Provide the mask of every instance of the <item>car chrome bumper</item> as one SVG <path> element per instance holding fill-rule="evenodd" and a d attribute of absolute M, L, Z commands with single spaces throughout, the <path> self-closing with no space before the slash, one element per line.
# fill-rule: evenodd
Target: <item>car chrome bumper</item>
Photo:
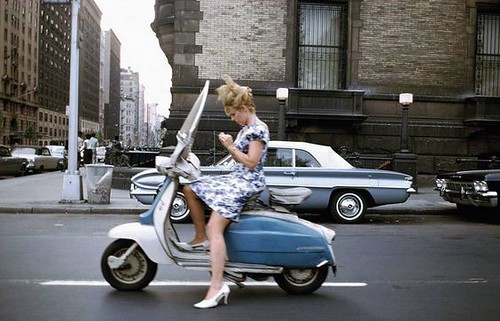
<path fill-rule="evenodd" d="M 467 205 L 479 207 L 498 207 L 498 195 L 496 191 L 483 192 L 479 192 L 463 191 L 461 192 L 448 189 L 439 189 L 440 196 L 445 200 L 454 203 L 463 205 Z"/>

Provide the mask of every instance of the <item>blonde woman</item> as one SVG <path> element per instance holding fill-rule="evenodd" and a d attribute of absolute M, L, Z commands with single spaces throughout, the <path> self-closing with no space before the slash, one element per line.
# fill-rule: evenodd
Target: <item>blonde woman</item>
<path fill-rule="evenodd" d="M 195 238 L 187 243 L 179 243 L 180 247 L 187 251 L 199 248 L 209 248 L 211 263 L 211 283 L 204 299 L 193 306 L 200 308 L 211 308 L 217 306 L 222 299 L 226 305 L 230 290 L 223 278 L 226 255 L 226 245 L 224 237 L 224 231 L 231 222 L 237 222 L 242 208 L 249 199 L 263 191 L 265 187 L 265 180 L 263 168 L 266 159 L 269 136 L 268 126 L 257 117 L 251 88 L 238 85 L 228 76 L 224 76 L 225 84 L 216 89 L 218 96 L 224 107 L 226 114 L 236 123 L 242 127 L 234 140 L 231 135 L 223 133 L 218 134 L 218 139 L 231 155 L 236 162 L 232 172 L 226 175 L 203 177 L 183 187 L 183 191 L 185 195 L 195 228 Z M 206 231 L 203 203 L 212 209 Z"/>

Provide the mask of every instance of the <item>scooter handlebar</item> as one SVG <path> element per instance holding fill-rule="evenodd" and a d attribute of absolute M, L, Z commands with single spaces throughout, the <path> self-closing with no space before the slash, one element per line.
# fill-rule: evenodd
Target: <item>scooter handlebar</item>
<path fill-rule="evenodd" d="M 180 176 L 185 178 L 190 181 L 195 180 L 199 177 L 201 173 L 200 168 L 200 161 L 197 156 L 193 153 L 189 153 L 187 158 L 185 159 L 182 157 L 177 157 L 175 162 L 173 163 L 170 157 L 161 156 L 157 156 L 155 161 L 157 170 L 163 175 L 174 176 Z"/>

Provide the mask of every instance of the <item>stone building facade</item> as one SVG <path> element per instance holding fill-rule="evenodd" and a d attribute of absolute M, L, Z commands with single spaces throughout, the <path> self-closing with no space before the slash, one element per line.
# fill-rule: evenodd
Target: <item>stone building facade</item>
<path fill-rule="evenodd" d="M 412 93 L 415 101 L 409 108 L 409 149 L 418 159 L 418 172 L 426 175 L 456 168 L 456 157 L 500 155 L 500 59 L 500 1 L 496 0 L 418 0 L 410 2 L 399 0 L 302 1 L 298 0 L 156 0 L 155 17 L 152 26 L 172 68 L 172 103 L 168 128 L 171 133 L 180 125 L 205 80 L 210 79 L 212 89 L 221 84 L 221 75 L 228 74 L 238 82 L 252 87 L 259 114 L 270 126 L 273 140 L 277 137 L 278 119 L 278 102 L 275 97 L 276 88 L 289 87 L 286 116 L 286 139 L 327 144 L 338 150 L 342 146 L 365 155 L 389 158 L 401 149 L 402 110 L 398 100 L 400 93 Z M 225 116 L 212 90 L 199 129 L 211 135 L 197 135 L 197 149 L 208 149 L 215 145 L 213 132 L 238 130 Z"/>
<path fill-rule="evenodd" d="M 38 37 L 40 1 L 36 0 L 25 4 L 18 1 L 2 1 L 0 7 L 0 144 L 35 144 L 37 138 L 36 134 L 37 128 L 37 114 L 38 106 L 37 102 L 38 82 Z"/>

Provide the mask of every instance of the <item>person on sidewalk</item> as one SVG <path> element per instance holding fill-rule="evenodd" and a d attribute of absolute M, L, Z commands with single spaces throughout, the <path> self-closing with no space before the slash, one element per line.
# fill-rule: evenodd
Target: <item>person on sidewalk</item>
<path fill-rule="evenodd" d="M 86 161 L 86 164 L 94 164 L 96 163 L 96 155 L 97 157 L 96 149 L 98 145 L 98 141 L 96 137 L 95 133 L 93 133 L 89 135 L 88 140 L 86 144 L 86 153 L 88 154 L 87 158 L 88 163 Z"/>
<path fill-rule="evenodd" d="M 80 131 L 78 131 L 77 143 L 78 145 L 77 157 L 78 163 L 77 162 L 78 169 L 81 165 L 82 159 L 82 155 L 84 151 L 84 142 L 83 133 Z"/>
<path fill-rule="evenodd" d="M 223 232 L 231 222 L 237 222 L 242 208 L 250 198 L 261 193 L 265 188 L 265 180 L 263 168 L 267 153 L 267 148 L 270 137 L 268 126 L 257 117 L 251 88 L 236 84 L 229 76 L 224 76 L 225 84 L 216 89 L 219 99 L 223 104 L 225 112 L 234 122 L 242 127 L 234 141 L 231 135 L 224 133 L 218 135 L 219 140 L 232 156 L 236 163 L 232 172 L 226 175 L 212 176 L 205 176 L 184 186 L 183 189 L 195 228 L 195 236 L 193 240 L 187 243 L 178 243 L 179 247 L 186 251 L 191 251 L 197 248 L 210 248 L 211 273 L 211 283 L 204 300 L 194 305 L 197 308 L 208 308 L 215 307 L 222 299 L 226 305 L 229 294 L 229 288 L 224 282 L 224 269 L 226 258 L 226 245 Z M 208 205 L 212 210 L 208 225 L 208 241 L 205 226 L 204 206 L 202 202 Z"/>

